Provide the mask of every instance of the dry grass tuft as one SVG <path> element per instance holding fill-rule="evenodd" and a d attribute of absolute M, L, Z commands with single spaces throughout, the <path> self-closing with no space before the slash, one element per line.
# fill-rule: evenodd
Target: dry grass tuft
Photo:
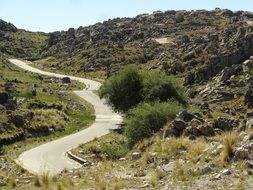
<path fill-rule="evenodd" d="M 233 157 L 234 153 L 234 146 L 240 139 L 239 135 L 238 134 L 234 132 L 229 132 L 231 133 L 226 133 L 221 136 L 221 142 L 223 143 L 224 147 L 223 151 L 221 155 L 221 159 L 223 163 L 225 163 L 229 162 L 232 157 Z"/>

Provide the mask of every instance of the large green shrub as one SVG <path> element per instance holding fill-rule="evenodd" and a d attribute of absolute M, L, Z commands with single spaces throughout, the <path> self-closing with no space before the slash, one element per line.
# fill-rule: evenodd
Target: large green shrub
<path fill-rule="evenodd" d="M 109 103 L 113 106 L 115 110 L 122 111 L 126 111 L 132 107 L 138 104 L 141 100 L 141 96 L 140 91 L 142 87 L 142 80 L 140 75 L 136 66 L 132 65 L 125 67 L 120 73 L 112 77 L 104 83 L 99 92 L 100 96 L 100 97 L 105 98 L 107 99 Z"/>
<path fill-rule="evenodd" d="M 142 79 L 142 90 L 141 88 L 142 99 L 145 101 L 154 101 L 158 100 L 160 101 L 175 100 L 181 103 L 185 104 L 186 100 L 186 99 L 182 90 L 176 79 L 171 76 L 167 76 L 165 73 L 153 71 L 144 71 L 141 73 Z"/>
<path fill-rule="evenodd" d="M 156 101 L 162 101 L 175 100 L 181 103 L 185 103 L 184 93 L 178 82 L 176 79 L 161 72 L 153 71 L 139 71 L 137 67 L 133 65 L 127 66 L 121 71 L 116 75 L 110 78 L 104 83 L 99 92 L 101 97 L 107 99 L 109 103 L 113 106 L 115 110 L 125 112 L 139 104 L 141 102 L 145 101 L 149 102 Z"/>
<path fill-rule="evenodd" d="M 125 134 L 128 139 L 129 146 L 131 147 L 138 142 L 146 138 L 151 136 L 155 133 L 159 131 L 168 121 L 170 121 L 175 118 L 177 113 L 179 112 L 181 108 L 180 104 L 174 101 L 167 101 L 169 102 L 164 102 L 144 103 L 140 104 L 135 108 L 129 111 L 129 115 L 127 121 L 126 119 L 126 123 Z"/>

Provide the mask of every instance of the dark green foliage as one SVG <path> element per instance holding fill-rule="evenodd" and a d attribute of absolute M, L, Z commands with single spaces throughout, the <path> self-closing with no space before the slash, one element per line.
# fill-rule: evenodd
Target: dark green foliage
<path fill-rule="evenodd" d="M 176 114 L 180 111 L 181 107 L 180 104 L 174 101 L 171 101 L 167 102 L 144 103 L 143 103 L 139 105 L 135 108 L 129 111 L 129 116 L 126 122 L 125 134 L 128 139 L 129 146 L 131 147 L 138 142 L 146 138 L 151 136 L 155 133 L 159 131 L 168 121 L 170 121 L 175 118 Z"/>
<path fill-rule="evenodd" d="M 177 84 L 177 80 L 171 76 L 167 76 L 165 73 L 152 71 L 147 72 L 145 71 L 141 73 L 143 80 L 142 88 L 141 93 L 144 101 L 155 101 L 157 100 L 162 101 L 166 101 L 170 99 L 172 99 L 176 100 L 181 103 L 185 104 L 186 100 L 183 93 L 182 92 L 182 88 Z"/>
<path fill-rule="evenodd" d="M 110 105 L 111 104 L 117 111 L 121 111 L 125 112 L 137 105 L 141 102 L 146 101 L 150 102 L 153 101 L 162 101 L 175 100 L 181 103 L 186 103 L 184 96 L 182 92 L 182 88 L 180 88 L 175 79 L 160 72 L 150 71 L 139 71 L 137 67 L 132 65 L 127 66 L 121 71 L 116 75 L 110 78 L 103 85 L 100 90 L 100 96 L 107 99 Z"/>
<path fill-rule="evenodd" d="M 132 65 L 125 67 L 119 74 L 112 77 L 104 83 L 99 92 L 101 97 L 106 98 L 111 105 L 116 109 L 114 110 L 122 111 L 126 111 L 132 107 L 138 104 L 141 100 L 141 96 L 140 91 L 142 87 L 142 80 L 136 66 Z"/>

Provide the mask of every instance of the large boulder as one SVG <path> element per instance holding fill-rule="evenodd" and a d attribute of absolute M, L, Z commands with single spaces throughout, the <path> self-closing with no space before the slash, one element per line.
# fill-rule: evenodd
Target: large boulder
<path fill-rule="evenodd" d="M 65 84 L 70 84 L 71 83 L 71 79 L 68 77 L 63 77 L 62 79 L 62 83 Z"/>
<path fill-rule="evenodd" d="M 173 136 L 178 137 L 182 135 L 184 131 L 187 126 L 187 124 L 183 121 L 180 119 L 176 119 L 174 120 L 170 123 L 168 128 L 164 131 L 163 137 L 165 138 Z"/>
<path fill-rule="evenodd" d="M 250 70 L 251 69 L 253 68 L 253 60 L 247 60 L 245 61 L 244 61 L 242 65 L 243 69 L 244 74 L 245 73 L 248 73 Z"/>
<path fill-rule="evenodd" d="M 201 132 L 198 127 L 194 126 L 189 126 L 185 129 L 184 134 L 184 135 L 188 136 L 192 136 L 197 137 L 201 135 Z"/>
<path fill-rule="evenodd" d="M 195 116 L 194 114 L 190 113 L 185 110 L 181 112 L 180 111 L 177 117 L 178 118 L 184 121 L 184 122 L 188 122 L 192 120 Z"/>
<path fill-rule="evenodd" d="M 225 82 L 237 71 L 239 67 L 236 65 L 234 65 L 230 67 L 225 67 L 221 72 L 219 77 L 218 78 L 218 82 Z"/>

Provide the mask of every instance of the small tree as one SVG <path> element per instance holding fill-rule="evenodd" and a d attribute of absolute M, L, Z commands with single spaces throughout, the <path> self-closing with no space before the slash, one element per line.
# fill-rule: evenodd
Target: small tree
<path fill-rule="evenodd" d="M 170 100 L 175 100 L 179 102 L 184 104 L 186 102 L 184 96 L 183 92 L 177 83 L 177 80 L 170 76 L 168 76 L 162 72 L 150 71 L 139 71 L 137 67 L 133 65 L 127 66 L 116 75 L 110 78 L 104 83 L 99 92 L 101 98 L 106 98 L 109 104 L 113 106 L 115 110 L 125 112 L 132 108 L 141 102 L 146 101 L 160 101 L 162 102 Z"/>
<path fill-rule="evenodd" d="M 156 101 L 156 100 L 164 102 L 172 99 L 184 104 L 186 103 L 186 99 L 184 93 L 177 80 L 171 76 L 169 76 L 162 72 L 150 71 L 144 71 L 141 73 L 143 80 L 143 87 L 141 91 L 142 96 L 144 101 Z"/>
<path fill-rule="evenodd" d="M 111 104 L 115 110 L 120 111 L 126 111 L 138 104 L 141 100 L 141 96 L 142 80 L 140 75 L 136 66 L 132 65 L 128 65 L 130 66 L 127 66 L 116 75 L 110 78 L 104 83 L 99 92 L 101 98 L 105 98 L 108 100 L 109 104 Z"/>

